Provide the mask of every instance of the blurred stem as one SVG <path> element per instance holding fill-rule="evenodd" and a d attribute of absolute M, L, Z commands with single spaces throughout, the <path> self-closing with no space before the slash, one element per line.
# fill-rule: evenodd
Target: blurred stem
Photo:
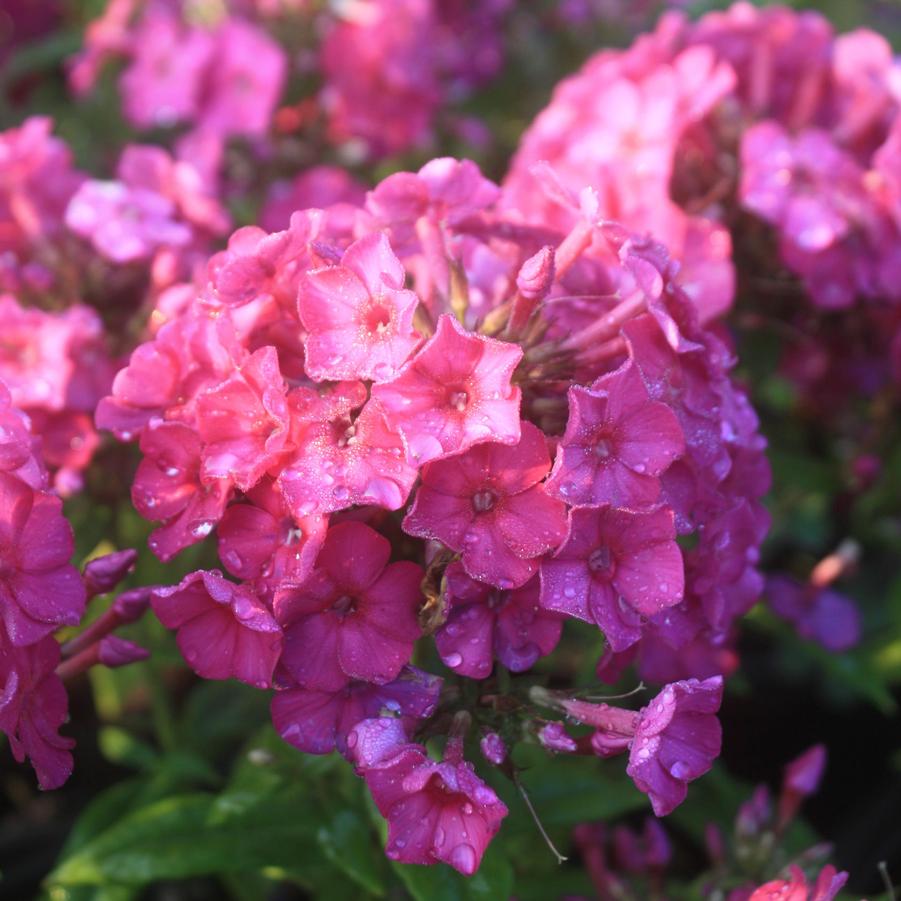
<path fill-rule="evenodd" d="M 177 746 L 174 715 L 167 692 L 163 684 L 161 668 L 150 659 L 146 665 L 154 729 L 158 744 L 164 751 L 169 752 L 176 750 Z"/>

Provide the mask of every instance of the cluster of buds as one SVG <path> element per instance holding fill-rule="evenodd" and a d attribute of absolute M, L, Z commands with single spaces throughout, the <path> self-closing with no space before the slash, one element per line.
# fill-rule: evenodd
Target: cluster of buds
<path fill-rule="evenodd" d="M 416 732 L 441 728 L 459 695 L 410 664 L 417 640 L 431 634 L 449 672 L 473 679 L 489 679 L 496 662 L 521 673 L 555 648 L 566 616 L 598 625 L 608 644 L 599 670 L 608 678 L 638 654 L 642 673 L 670 685 L 619 738 L 621 750 L 633 743 L 633 776 L 660 814 L 672 808 L 719 751 L 715 717 L 736 620 L 754 603 L 762 583 L 754 565 L 767 521 L 759 500 L 769 477 L 754 413 L 727 375 L 732 360 L 723 344 L 701 326 L 662 248 L 599 219 L 591 190 L 575 199 L 544 171 L 534 186 L 583 212 L 568 234 L 526 225 L 505 210 L 501 193 L 471 162 L 439 159 L 379 183 L 362 204 L 297 211 L 284 231 L 238 230 L 192 286 L 180 311 L 157 310 L 155 338 L 137 348 L 97 410 L 97 423 L 143 451 L 131 494 L 137 511 L 158 524 L 149 546 L 164 561 L 215 532 L 223 573 L 203 570 L 153 594 L 152 604 L 197 674 L 274 689 L 273 720 L 285 739 L 311 754 L 337 749 L 356 761 L 398 836 L 388 851 L 402 862 L 444 861 L 472 873 L 505 810 L 450 743 L 439 775 L 459 808 L 482 820 L 469 842 L 444 845 L 433 817 L 415 842 L 393 821 L 421 804 L 380 793 L 381 777 L 410 794 L 434 783 Z M 708 735 L 692 757 L 669 754 L 665 719 L 682 722 L 671 707 L 702 710 Z M 354 751 L 377 740 L 352 731 L 361 720 L 374 719 L 379 751 Z M 487 738 L 487 754 L 503 760 L 498 742 Z M 678 535 L 693 536 L 690 550 L 679 547 Z"/>
<path fill-rule="evenodd" d="M 17 762 L 29 757 L 43 789 L 60 787 L 72 771 L 72 740 L 58 733 L 67 716 L 68 702 L 63 680 L 95 664 L 117 667 L 146 657 L 146 651 L 112 632 L 139 617 L 149 604 L 149 590 L 137 589 L 118 596 L 106 613 L 78 635 L 60 646 L 57 631 L 80 624 L 87 599 L 111 591 L 127 574 L 137 555 L 129 550 L 93 560 L 81 574 L 70 562 L 74 549 L 73 533 L 62 511 L 62 501 L 48 488 L 49 478 L 37 451 L 28 418 L 12 404 L 9 389 L 0 381 L 0 627 L 0 728 L 7 736 Z"/>

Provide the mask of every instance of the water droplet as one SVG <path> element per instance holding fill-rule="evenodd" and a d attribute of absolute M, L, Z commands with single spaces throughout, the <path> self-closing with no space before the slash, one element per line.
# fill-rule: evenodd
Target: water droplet
<path fill-rule="evenodd" d="M 189 530 L 192 535 L 197 538 L 203 538 L 210 534 L 214 526 L 213 520 L 199 520 L 190 524 Z"/>
<path fill-rule="evenodd" d="M 465 875 L 470 875 L 475 871 L 477 860 L 475 849 L 471 845 L 463 843 L 455 847 L 451 853 L 450 858 L 450 862 L 452 866 Z"/>
<path fill-rule="evenodd" d="M 462 655 L 456 652 L 454 652 L 445 657 L 444 660 L 445 664 L 452 669 L 458 667 L 463 663 L 463 659 Z"/>

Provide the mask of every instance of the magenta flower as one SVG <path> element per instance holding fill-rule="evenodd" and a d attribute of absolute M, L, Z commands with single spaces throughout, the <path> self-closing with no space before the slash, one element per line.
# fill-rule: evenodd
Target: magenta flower
<path fill-rule="evenodd" d="M 192 241 L 191 227 L 176 220 L 177 211 L 172 201 L 156 192 L 141 188 L 134 188 L 117 181 L 99 181 L 89 180 L 83 184 L 69 202 L 65 217 L 66 225 L 75 233 L 89 240 L 97 253 L 115 263 L 127 263 L 149 259 L 160 247 L 181 247 Z"/>
<path fill-rule="evenodd" d="M 207 483 L 219 479 L 230 480 L 243 491 L 248 491 L 278 460 L 287 449 L 289 417 L 284 380 L 279 369 L 278 355 L 274 347 L 264 347 L 252 354 L 235 373 L 218 385 L 200 394 L 197 403 L 198 432 L 203 441 L 201 477 Z"/>
<path fill-rule="evenodd" d="M 685 445 L 681 427 L 673 411 L 663 403 L 651 400 L 637 368 L 630 362 L 620 369 L 597 380 L 590 389 L 574 386 L 569 389 L 570 414 L 547 485 L 548 492 L 574 506 L 598 506 L 603 504 L 630 509 L 645 509 L 656 501 L 660 492 L 659 477 L 684 450 Z"/>
<path fill-rule="evenodd" d="M 261 29 L 238 18 L 228 17 L 215 36 L 215 42 L 204 85 L 206 90 L 197 118 L 199 130 L 223 136 L 244 135 L 253 137 L 265 135 L 269 129 L 272 115 L 280 98 L 288 68 L 285 51 Z"/>
<path fill-rule="evenodd" d="M 820 588 L 810 585 L 804 585 L 784 575 L 774 575 L 768 578 L 766 585 L 767 600 L 770 607 L 777 616 L 793 624 L 801 638 L 814 641 L 833 653 L 839 653 L 855 646 L 860 639 L 861 631 L 860 613 L 851 599 L 830 588 Z"/>
<path fill-rule="evenodd" d="M 520 672 L 529 669 L 541 657 L 551 653 L 559 640 L 562 628 L 562 619 L 539 608 L 538 579 L 534 578 L 523 587 L 510 591 L 503 591 L 469 578 L 458 561 L 448 567 L 446 573 L 449 614 L 446 622 L 435 635 L 436 645 L 443 662 L 457 673 L 478 679 L 485 679 L 491 672 L 495 657 L 511 671 Z"/>
<path fill-rule="evenodd" d="M 476 775 L 471 764 L 462 760 L 462 742 L 450 738 L 441 763 L 430 760 L 422 746 L 405 742 L 404 733 L 389 721 L 389 729 L 379 720 L 368 719 L 357 725 L 348 738 L 348 746 L 380 812 L 387 819 L 389 829 L 386 853 L 390 859 L 405 863 L 431 864 L 441 860 L 468 877 L 478 869 L 484 852 L 508 811 L 495 792 Z"/>
<path fill-rule="evenodd" d="M 374 233 L 358 240 L 344 252 L 340 265 L 309 271 L 302 281 L 298 302 L 300 318 L 309 334 L 305 340 L 307 373 L 315 380 L 371 379 L 385 381 L 392 378 L 417 346 L 419 338 L 413 327 L 413 315 L 418 303 L 416 294 L 404 288 L 405 276 L 404 270 L 383 233 Z"/>
<path fill-rule="evenodd" d="M 465 451 L 475 444 L 487 441 L 512 445 L 520 439 L 521 390 L 511 384 L 512 375 L 523 354 L 518 346 L 468 332 L 450 315 L 442 315 L 436 332 L 393 380 L 374 387 L 373 395 L 385 411 L 388 423 L 402 435 L 409 462 L 419 465 Z"/>
<path fill-rule="evenodd" d="M 150 547 L 161 560 L 169 560 L 181 550 L 205 538 L 221 517 L 232 491 L 227 480 L 219 479 L 205 484 L 200 480 L 202 441 L 193 430 L 177 422 L 158 424 L 143 431 L 140 444 L 144 457 L 139 464 L 132 487 L 132 501 L 137 511 L 147 520 L 165 523 L 153 532 L 149 540 Z"/>
<path fill-rule="evenodd" d="M 182 655 L 196 673 L 206 679 L 236 679 L 259 688 L 270 687 L 274 669 L 282 650 L 282 635 L 280 627 L 267 607 L 256 597 L 249 587 L 226 581 L 218 571 L 198 571 L 185 577 L 179 585 L 155 590 L 150 597 L 153 610 L 165 627 L 177 630 L 176 640 Z"/>
<path fill-rule="evenodd" d="M 408 534 L 438 540 L 461 555 L 462 566 L 472 578 L 506 589 L 523 586 L 537 571 L 539 557 L 558 546 L 566 534 L 565 504 L 546 495 L 541 481 L 550 467 L 545 437 L 538 428 L 525 421 L 521 423 L 521 439 L 517 445 L 479 444 L 461 455 L 428 464 L 422 470 L 422 483 L 402 526 Z"/>
<path fill-rule="evenodd" d="M 285 629 L 285 649 L 281 664 L 302 687 L 332 693 L 354 679 L 383 684 L 395 679 L 410 659 L 414 643 L 420 634 L 417 616 L 423 572 L 420 566 L 404 561 L 388 564 L 392 549 L 389 541 L 364 523 L 349 521 L 330 528 L 312 574 L 302 586 L 281 591 L 276 597 L 276 612 Z"/>
<path fill-rule="evenodd" d="M 143 128 L 155 128 L 193 120 L 200 110 L 204 74 L 212 57 L 214 42 L 206 29 L 186 27 L 164 5 L 151 5 L 130 37 L 134 55 L 120 82 L 124 114 L 133 125 Z"/>
<path fill-rule="evenodd" d="M 722 676 L 715 676 L 702 681 L 691 679 L 670 684 L 641 710 L 630 750 L 627 772 L 640 790 L 648 794 L 655 814 L 660 817 L 668 814 L 686 798 L 687 783 L 698 778 L 710 769 L 721 748 L 721 727 L 715 715 L 721 705 L 723 685 Z"/>
<path fill-rule="evenodd" d="M 683 600 L 684 570 L 681 550 L 676 542 L 672 510 L 664 509 L 642 515 L 605 507 L 600 509 L 578 509 L 572 510 L 569 537 L 553 557 L 543 560 L 541 566 L 541 604 L 543 608 L 598 624 L 614 652 L 624 651 L 641 638 L 644 618 L 652 617 Z"/>
<path fill-rule="evenodd" d="M 311 572 L 327 531 L 328 519 L 325 515 L 313 515 L 296 519 L 290 513 L 280 493 L 270 479 L 264 479 L 246 495 L 247 503 L 237 503 L 229 506 L 217 528 L 219 556 L 227 570 L 235 577 L 246 580 L 260 579 L 273 586 L 283 584 L 300 585 Z"/>
<path fill-rule="evenodd" d="M 72 749 L 74 740 L 60 736 L 58 730 L 68 717 L 68 699 L 62 682 L 54 671 L 60 660 L 60 647 L 55 639 L 48 636 L 24 648 L 8 644 L 5 636 L 0 629 L 0 730 L 7 735 L 14 758 L 21 763 L 28 756 L 37 775 L 40 787 L 45 790 L 58 788 L 67 780 L 73 769 Z"/>
<path fill-rule="evenodd" d="M 352 729 L 363 720 L 387 713 L 399 717 L 407 734 L 412 734 L 417 722 L 432 715 L 438 703 L 442 679 L 406 665 L 395 680 L 383 685 L 366 682 L 351 682 L 336 691 L 322 691 L 296 687 L 276 692 L 272 699 L 271 712 L 274 727 L 284 740 L 306 753 L 325 754 L 337 749 L 343 756 L 348 756 L 347 738 Z"/>
<path fill-rule="evenodd" d="M 72 530 L 62 513 L 62 504 L 58 498 L 34 489 L 10 473 L 0 471 L 0 613 L 11 643 L 17 646 L 33 644 L 63 625 L 78 625 L 83 614 L 86 592 L 79 573 L 69 562 L 75 549 Z"/>
<path fill-rule="evenodd" d="M 286 462 L 276 481 L 290 509 L 297 518 L 345 509 L 354 505 L 375 505 L 391 510 L 399 509 L 406 502 L 417 476 L 417 470 L 406 463 L 400 436 L 389 428 L 379 406 L 370 400 L 355 416 L 354 411 L 364 403 L 366 393 L 362 382 L 346 382 L 334 386 L 320 396 L 316 390 L 299 386 L 288 398 L 297 428 L 296 451 Z"/>

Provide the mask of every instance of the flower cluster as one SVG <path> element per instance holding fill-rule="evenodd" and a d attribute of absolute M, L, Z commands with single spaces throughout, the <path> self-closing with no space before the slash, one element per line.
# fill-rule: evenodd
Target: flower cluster
<path fill-rule="evenodd" d="M 470 162 L 443 159 L 388 177 L 362 203 L 296 211 L 283 231 L 240 228 L 186 294 L 187 300 L 132 357 L 97 410 L 98 425 L 140 445 L 143 456 L 132 486 L 135 508 L 157 524 L 150 547 L 164 561 L 215 532 L 223 573 L 203 570 L 153 594 L 152 605 L 197 674 L 275 689 L 272 717 L 284 739 L 313 754 L 337 748 L 355 761 L 392 828 L 388 853 L 405 862 L 443 860 L 465 873 L 474 871 L 506 808 L 461 759 L 457 739 L 450 739 L 443 764 L 432 763 L 414 738 L 425 720 L 439 721 L 454 710 L 438 679 L 410 666 L 416 640 L 431 633 L 445 666 L 457 676 L 488 679 L 497 660 L 512 672 L 522 672 L 555 648 L 566 616 L 599 625 L 609 646 L 599 670 L 607 677 L 639 652 L 642 672 L 670 685 L 620 737 L 623 749 L 635 739 L 628 771 L 661 815 L 673 808 L 718 752 L 717 708 L 735 620 L 755 601 L 761 584 L 753 563 L 767 522 L 758 500 L 768 483 L 755 416 L 727 373 L 732 360 L 722 343 L 698 324 L 692 304 L 676 285 L 664 249 L 599 219 L 592 191 L 575 200 L 547 174 L 533 185 L 584 211 L 568 234 L 526 225 L 505 211 L 501 192 Z M 465 809 L 463 840 L 449 834 L 442 798 Z M 677 754 L 671 738 L 695 715 L 704 723 Z M 486 758 L 504 761 L 503 738 L 485 736 Z M 677 535 L 693 535 L 692 550 L 681 549 Z"/>
<path fill-rule="evenodd" d="M 103 617 L 61 649 L 54 632 L 80 623 L 88 598 L 112 590 L 136 559 L 132 550 L 90 562 L 82 575 L 70 562 L 74 549 L 73 531 L 62 513 L 62 501 L 48 489 L 48 475 L 39 456 L 28 418 L 14 405 L 8 387 L 0 380 L 0 619 L 0 728 L 7 736 L 16 761 L 30 759 L 42 788 L 57 788 L 72 772 L 72 740 L 58 733 L 67 718 L 68 702 L 62 679 L 97 663 L 115 667 L 147 656 L 143 649 L 110 633 L 113 629 L 138 617 L 146 606 L 147 592 L 123 594 Z"/>
<path fill-rule="evenodd" d="M 549 161 L 567 186 L 597 185 L 603 213 L 664 242 L 683 266 L 678 279 L 707 320 L 729 309 L 737 290 L 760 305 L 769 293 L 773 310 L 754 310 L 798 325 L 798 335 L 787 348 L 785 369 L 827 416 L 835 416 L 835 398 L 869 393 L 891 378 L 891 340 L 899 331 L 899 229 L 901 205 L 897 173 L 899 131 L 897 65 L 887 40 L 865 28 L 839 36 L 819 13 L 776 6 L 762 9 L 740 1 L 724 12 L 709 13 L 693 24 L 676 12 L 664 16 L 653 33 L 642 36 L 626 51 L 600 51 L 578 74 L 559 84 L 551 104 L 539 115 L 524 138 L 505 186 L 511 203 L 531 220 L 566 225 L 573 216 L 531 190 L 530 168 L 538 161 Z M 795 289 L 773 261 L 776 254 L 795 280 Z M 855 306 L 854 319 L 823 315 Z M 764 278 L 779 291 L 760 291 Z"/>
<path fill-rule="evenodd" d="M 110 0 L 102 16 L 88 27 L 86 46 L 73 61 L 69 77 L 77 95 L 92 90 L 106 62 L 117 57 L 127 62 L 118 79 L 124 117 L 137 129 L 188 126 L 179 144 L 184 149 L 199 144 L 214 165 L 218 165 L 225 140 L 237 137 L 263 143 L 273 128 L 286 133 L 320 118 L 325 138 L 356 158 L 376 158 L 428 145 L 442 109 L 497 73 L 502 59 L 501 28 L 511 0 L 443 2 L 436 0 L 363 0 L 318 8 L 306 3 L 251 3 L 232 0 L 201 10 L 185 0 Z M 311 76 L 319 76 L 317 93 L 294 104 L 280 107 L 289 79 L 297 80 L 308 92 Z M 447 116 L 449 123 L 464 131 L 474 124 L 461 117 Z"/>

